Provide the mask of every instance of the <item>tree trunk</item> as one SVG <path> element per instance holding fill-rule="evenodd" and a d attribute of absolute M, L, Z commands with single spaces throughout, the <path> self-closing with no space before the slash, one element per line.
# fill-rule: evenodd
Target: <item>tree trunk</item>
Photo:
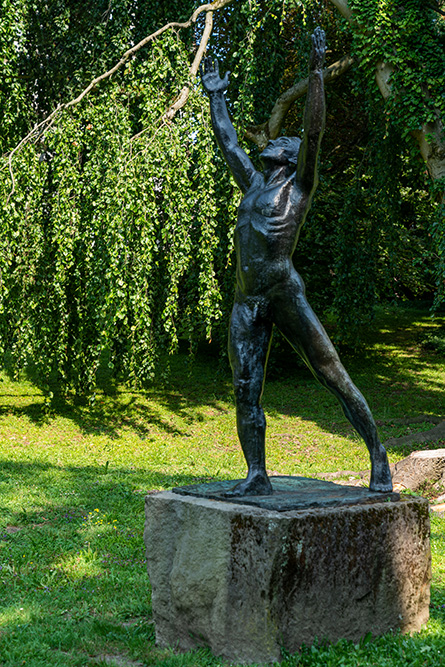
<path fill-rule="evenodd" d="M 436 182 L 445 177 L 445 141 L 443 133 L 443 124 L 439 112 L 437 112 L 437 119 L 432 123 L 426 123 L 418 130 L 411 133 L 418 144 L 422 158 L 425 162 L 433 182 Z M 391 75 L 393 71 L 393 67 L 389 64 L 384 62 L 378 62 L 376 70 L 376 81 L 382 96 L 386 99 L 392 94 L 391 84 Z M 354 23 L 353 14 L 348 5 L 347 0 L 330 0 L 332 4 L 336 7 L 342 16 L 350 22 L 352 29 L 354 29 Z M 442 193 L 442 201 L 444 196 Z"/>

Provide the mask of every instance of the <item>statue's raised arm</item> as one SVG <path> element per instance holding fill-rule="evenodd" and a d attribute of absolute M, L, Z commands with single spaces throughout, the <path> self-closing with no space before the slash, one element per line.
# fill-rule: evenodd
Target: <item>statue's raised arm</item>
<path fill-rule="evenodd" d="M 212 125 L 216 138 L 236 182 L 243 192 L 247 191 L 250 186 L 256 171 L 250 159 L 243 149 L 239 146 L 236 133 L 228 114 L 224 93 L 228 86 L 229 72 L 227 72 L 224 78 L 220 78 L 218 61 L 207 57 L 204 61 L 204 68 L 200 68 L 201 77 L 204 88 L 209 95 Z"/>
<path fill-rule="evenodd" d="M 317 171 L 318 155 L 325 124 L 325 98 L 322 68 L 324 63 L 326 48 L 325 33 L 321 28 L 317 27 L 312 35 L 312 49 L 309 67 L 309 83 L 304 116 L 304 133 L 297 164 L 297 178 L 306 190 L 312 193 L 316 187 L 318 182 Z"/>

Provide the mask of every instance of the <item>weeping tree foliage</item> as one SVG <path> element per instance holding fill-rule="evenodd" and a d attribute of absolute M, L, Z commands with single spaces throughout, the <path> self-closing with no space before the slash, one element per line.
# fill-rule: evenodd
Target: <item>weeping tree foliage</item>
<path fill-rule="evenodd" d="M 60 115 L 52 126 L 13 156 L 14 192 L 8 170 L 2 179 L 2 294 L 1 327 L 4 350 L 9 352 L 17 369 L 33 362 L 43 384 L 56 377 L 80 390 L 92 387 L 101 358 L 116 374 L 137 382 L 151 377 L 159 349 L 174 349 L 179 337 L 210 336 L 213 322 L 221 318 L 221 291 L 216 279 L 228 262 L 232 230 L 227 227 L 227 211 L 222 218 L 217 201 L 230 198 L 233 189 L 223 168 L 215 164 L 215 149 L 201 90 L 193 88 L 186 109 L 168 123 L 163 114 L 187 78 L 190 55 L 195 47 L 193 29 L 180 36 L 171 30 L 80 102 Z M 150 9 L 150 3 L 121 2 L 109 10 L 108 3 L 97 3 L 95 12 L 72 10 L 69 3 L 61 2 L 37 9 L 30 3 L 11 3 L 22 9 L 21 42 L 9 44 L 10 51 L 18 51 L 15 79 L 19 96 L 27 101 L 29 122 L 39 122 L 57 105 L 114 63 L 120 50 L 165 22 L 167 16 L 158 17 L 158 2 L 153 2 L 152 22 L 139 34 L 138 13 Z M 9 147 L 19 140 L 23 129 L 16 118 Z M 48 66 L 40 79 L 41 64 Z"/>
<path fill-rule="evenodd" d="M 438 304 L 444 292 L 443 172 L 440 167 L 444 72 L 444 24 L 440 4 L 397 0 L 336 1 L 320 0 L 217 0 L 196 14 L 196 2 L 141 0 L 100 0 L 87 8 L 71 0 L 36 3 L 29 0 L 1 0 L 0 42 L 2 70 L 0 79 L 1 141 L 0 322 L 2 354 L 15 371 L 31 366 L 46 389 L 55 380 L 78 391 L 92 390 L 101 363 L 116 377 L 136 384 L 152 378 L 162 352 L 175 350 L 181 338 L 193 344 L 204 338 L 224 337 L 235 277 L 232 238 L 239 195 L 218 152 L 211 130 L 207 100 L 194 76 L 205 46 L 232 72 L 228 103 L 241 141 L 255 161 L 268 136 L 300 133 L 310 34 L 317 23 L 326 30 L 328 39 L 328 117 L 323 149 L 320 187 L 293 262 L 306 280 L 311 301 L 322 311 L 333 311 L 338 319 L 337 339 L 354 344 L 378 300 L 404 298 L 435 292 Z M 139 42 L 157 31 L 161 33 L 139 48 Z M 83 91 L 121 61 L 114 72 Z"/>

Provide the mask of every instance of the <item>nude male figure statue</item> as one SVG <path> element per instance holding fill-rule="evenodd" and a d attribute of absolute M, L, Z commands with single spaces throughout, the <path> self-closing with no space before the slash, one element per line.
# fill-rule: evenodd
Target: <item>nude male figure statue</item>
<path fill-rule="evenodd" d="M 305 110 L 303 139 L 285 136 L 269 142 L 261 154 L 264 172 L 257 171 L 245 151 L 238 145 L 236 133 L 228 115 L 224 94 L 228 86 L 228 73 L 221 79 L 217 61 L 206 58 L 201 76 L 204 88 L 209 93 L 212 124 L 219 145 L 235 179 L 244 196 L 239 207 L 235 236 L 235 245 L 237 257 L 236 291 L 229 332 L 229 353 L 234 383 L 238 434 L 248 468 L 247 478 L 236 485 L 228 494 L 234 496 L 272 494 L 272 487 L 265 468 L 265 420 L 261 399 L 273 325 L 277 327 L 303 359 L 317 379 L 338 398 L 346 416 L 364 440 L 369 451 L 372 466 L 370 490 L 385 492 L 393 490 L 386 451 L 379 440 L 375 423 L 367 403 L 346 372 L 326 332 L 307 301 L 303 281 L 293 266 L 292 257 L 317 184 L 317 161 L 325 120 L 325 103 L 322 70 L 326 49 L 324 32 L 318 27 L 312 35 L 312 50 L 309 69 L 309 85 Z"/>

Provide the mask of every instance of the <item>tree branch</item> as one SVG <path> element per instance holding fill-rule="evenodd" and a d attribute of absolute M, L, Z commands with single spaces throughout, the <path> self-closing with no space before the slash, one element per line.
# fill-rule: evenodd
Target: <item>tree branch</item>
<path fill-rule="evenodd" d="M 245 136 L 257 144 L 261 151 L 270 139 L 275 139 L 279 134 L 283 125 L 286 114 L 293 103 L 299 98 L 305 95 L 308 89 L 309 79 L 307 76 L 305 79 L 301 80 L 286 91 L 278 98 L 272 110 L 270 118 L 263 124 L 255 126 L 249 126 L 245 132 Z M 349 55 L 347 55 L 331 65 L 323 71 L 323 78 L 325 84 L 337 78 L 350 68 L 355 60 Z"/>
<path fill-rule="evenodd" d="M 202 12 L 207 12 L 205 26 L 201 42 L 190 70 L 191 76 L 196 76 L 197 71 L 210 36 L 213 24 L 213 12 L 231 3 L 234 0 L 214 0 L 213 2 L 202 5 L 196 9 L 190 18 L 185 22 L 172 22 L 165 25 L 153 33 L 147 36 L 134 46 L 126 51 L 118 62 L 111 69 L 95 78 L 90 83 L 77 97 L 65 103 L 58 105 L 54 111 L 43 120 L 35 125 L 32 129 L 6 157 L 8 162 L 2 168 L 8 168 L 11 177 L 12 187 L 7 199 L 7 204 L 15 190 L 15 180 L 12 165 L 12 160 L 15 154 L 19 152 L 24 145 L 30 141 L 35 141 L 43 135 L 55 121 L 58 115 L 68 108 L 80 103 L 97 84 L 110 77 L 118 70 L 139 50 L 168 30 L 176 28 L 181 29 L 190 27 Z M 185 86 L 177 99 L 165 114 L 168 119 L 173 118 L 177 110 L 183 107 L 187 100 L 189 93 L 189 87 Z"/>
<path fill-rule="evenodd" d="M 195 77 L 204 54 L 213 28 L 213 11 L 207 11 L 204 30 L 199 47 L 189 71 L 191 77 Z M 185 85 L 176 100 L 169 108 L 164 115 L 164 119 L 170 120 L 174 117 L 178 110 L 182 108 L 186 103 L 190 93 L 190 85 Z M 227 0 L 226 5 L 230 0 Z"/>
<path fill-rule="evenodd" d="M 439 113 L 437 111 L 435 120 L 423 124 L 419 130 L 413 131 L 411 133 L 418 143 L 421 155 L 426 164 L 431 177 L 433 181 L 442 180 L 445 176 L 445 143 L 443 136 L 444 124 Z M 383 99 L 389 98 L 392 93 L 392 89 L 391 76 L 394 71 L 394 65 L 382 61 L 376 63 L 375 79 Z M 343 17 L 347 19 L 352 25 L 354 21 L 353 15 L 348 5 L 347 0 L 329 0 L 336 7 Z M 427 7 L 438 12 L 442 15 L 445 13 L 439 8 L 442 3 L 434 4 L 430 1 L 425 3 Z M 427 89 L 424 96 L 428 96 Z"/>
<path fill-rule="evenodd" d="M 421 155 L 427 166 L 432 179 L 435 181 L 445 178 L 445 142 L 443 139 L 443 122 L 437 109 L 435 120 L 425 123 L 417 130 L 411 131 L 411 134 L 418 143 Z M 392 91 L 390 78 L 395 69 L 392 65 L 380 61 L 377 65 L 376 72 L 376 81 L 383 98 L 386 99 L 390 97 Z M 423 92 L 426 98 L 430 97 L 426 85 Z"/>
<path fill-rule="evenodd" d="M 353 20 L 352 19 L 352 12 L 349 7 L 348 4 L 347 0 L 330 0 L 332 4 L 336 7 L 342 16 L 349 21 Z"/>
<path fill-rule="evenodd" d="M 436 5 L 435 5 L 430 2 L 428 4 L 427 2 L 427 7 L 440 14 L 440 15 L 445 17 L 445 11 L 441 10 L 438 4 Z"/>

